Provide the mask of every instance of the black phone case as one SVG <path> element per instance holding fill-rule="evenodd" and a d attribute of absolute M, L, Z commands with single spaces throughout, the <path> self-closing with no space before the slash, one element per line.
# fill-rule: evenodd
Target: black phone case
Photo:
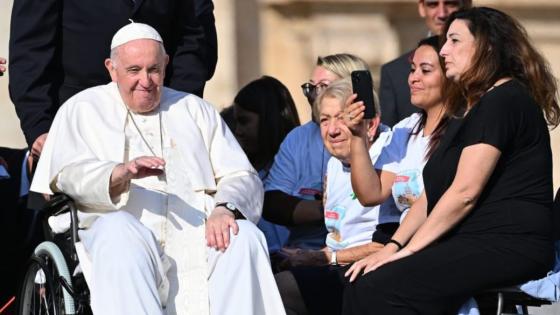
<path fill-rule="evenodd" d="M 353 93 L 357 94 L 357 98 L 356 101 L 363 101 L 365 106 L 364 117 L 366 119 L 370 119 L 375 117 L 375 112 L 373 92 L 373 81 L 370 72 L 367 70 L 358 70 L 352 72 L 351 75 L 352 85 L 353 89 Z"/>

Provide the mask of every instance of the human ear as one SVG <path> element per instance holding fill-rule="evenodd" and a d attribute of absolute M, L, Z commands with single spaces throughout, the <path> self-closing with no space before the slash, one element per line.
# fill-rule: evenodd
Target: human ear
<path fill-rule="evenodd" d="M 367 133 L 368 139 L 371 143 L 375 139 L 378 128 L 380 124 L 380 115 L 378 115 L 370 120 L 369 120 L 367 128 Z"/>
<path fill-rule="evenodd" d="M 112 81 L 117 83 L 117 79 L 115 65 L 113 61 L 109 58 L 107 58 L 104 63 L 106 68 L 108 71 Z"/>

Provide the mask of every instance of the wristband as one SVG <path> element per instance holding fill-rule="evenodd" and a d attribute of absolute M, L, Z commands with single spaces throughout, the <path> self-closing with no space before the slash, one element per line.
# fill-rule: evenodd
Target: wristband
<path fill-rule="evenodd" d="M 400 250 L 404 248 L 404 246 L 399 242 L 393 239 L 391 239 L 387 242 L 390 243 L 392 243 L 396 245 L 398 248 L 398 250 Z"/>

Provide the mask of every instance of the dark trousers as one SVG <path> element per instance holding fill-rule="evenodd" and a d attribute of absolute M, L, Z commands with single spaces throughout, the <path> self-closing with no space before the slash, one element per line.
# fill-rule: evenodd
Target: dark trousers
<path fill-rule="evenodd" d="M 517 284 L 544 276 L 551 269 L 553 254 L 552 241 L 523 235 L 456 235 L 410 256 L 386 265 L 357 279 L 354 283 L 347 284 L 344 291 L 343 314 L 363 314 L 390 315 L 427 314 L 431 315 L 444 314 L 455 314 L 461 305 L 469 298 L 481 290 L 494 287 Z"/>

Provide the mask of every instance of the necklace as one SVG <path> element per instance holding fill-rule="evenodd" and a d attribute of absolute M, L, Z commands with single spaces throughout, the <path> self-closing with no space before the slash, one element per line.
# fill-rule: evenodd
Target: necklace
<path fill-rule="evenodd" d="M 137 124 L 129 108 L 127 106 L 127 113 L 131 120 L 134 126 L 141 138 L 144 143 L 150 151 L 154 157 L 158 157 L 157 155 L 144 136 Z M 163 154 L 163 136 L 162 129 L 161 116 L 161 112 L 159 111 L 158 110 L 160 140 L 160 147 Z"/>
<path fill-rule="evenodd" d="M 162 250 L 165 250 L 166 245 L 167 227 L 167 220 L 169 209 L 168 208 L 169 199 L 165 197 L 164 213 L 162 213 L 163 218 L 160 229 L 160 233 L 161 233 L 159 242 Z M 144 136 L 142 132 L 136 122 L 129 108 L 127 106 L 127 113 L 135 128 L 143 142 L 147 147 L 155 158 L 157 155 Z M 159 128 L 160 136 L 160 145 L 162 156 L 163 154 L 163 139 L 162 124 L 161 111 L 158 111 Z M 164 175 L 161 177 L 164 182 L 167 182 Z"/>

